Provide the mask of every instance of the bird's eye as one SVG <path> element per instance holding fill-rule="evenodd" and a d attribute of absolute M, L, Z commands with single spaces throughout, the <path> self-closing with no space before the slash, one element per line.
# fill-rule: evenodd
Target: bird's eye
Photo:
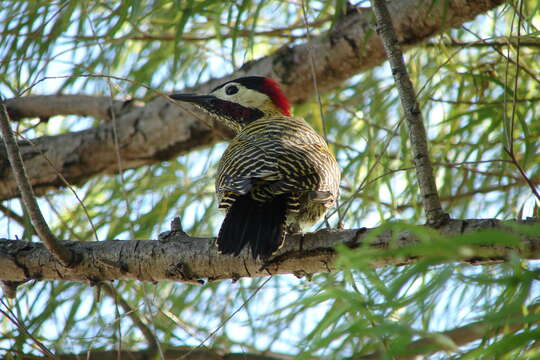
<path fill-rule="evenodd" d="M 228 86 L 225 90 L 226 94 L 228 95 L 232 95 L 238 92 L 238 88 L 236 86 L 232 85 Z"/>

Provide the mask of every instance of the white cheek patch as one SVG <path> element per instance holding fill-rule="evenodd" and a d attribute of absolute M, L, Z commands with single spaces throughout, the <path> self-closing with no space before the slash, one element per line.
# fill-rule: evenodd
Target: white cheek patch
<path fill-rule="evenodd" d="M 271 101 L 269 97 L 265 94 L 259 92 L 248 88 L 240 84 L 236 83 L 231 83 L 215 91 L 212 95 L 213 95 L 223 100 L 234 102 L 246 107 L 259 108 L 270 101 Z M 238 89 L 238 93 L 231 95 L 227 95 L 225 91 L 228 86 L 235 85 Z"/>
<path fill-rule="evenodd" d="M 242 89 L 236 94 L 238 98 L 236 101 L 247 107 L 260 107 L 270 99 L 266 95 L 254 90 L 245 88 Z"/>

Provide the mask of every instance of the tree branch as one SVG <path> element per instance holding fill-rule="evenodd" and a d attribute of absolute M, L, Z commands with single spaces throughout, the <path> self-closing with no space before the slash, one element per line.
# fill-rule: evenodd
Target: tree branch
<path fill-rule="evenodd" d="M 476 41 L 474 42 L 470 42 L 456 41 L 452 40 L 444 43 L 428 42 L 422 45 L 423 47 L 430 48 L 439 48 L 443 47 L 460 48 L 484 48 L 501 47 L 516 46 L 517 42 L 516 37 L 510 37 L 503 40 L 494 39 L 489 41 L 481 42 Z M 520 47 L 540 47 L 540 39 L 536 38 L 526 37 L 522 37 L 527 40 L 519 40 Z"/>
<path fill-rule="evenodd" d="M 174 231 L 162 234 L 159 240 L 149 241 L 126 241 L 110 240 L 98 242 L 65 241 L 64 245 L 81 255 L 81 262 L 75 268 L 67 269 L 59 265 L 42 244 L 13 240 L 0 241 L 0 280 L 16 281 L 37 280 L 89 281 L 96 282 L 118 280 L 161 281 L 165 280 L 183 282 L 201 283 L 226 279 L 236 280 L 242 277 L 266 276 L 270 274 L 293 274 L 299 277 L 313 273 L 335 271 L 336 245 L 344 245 L 352 248 L 365 246 L 370 253 L 370 266 L 375 267 L 403 265 L 413 263 L 423 256 L 413 246 L 419 242 L 411 231 L 396 231 L 366 228 L 349 230 L 323 230 L 315 233 L 288 236 L 285 245 L 279 253 L 262 266 L 245 251 L 238 257 L 219 255 L 214 244 L 214 238 L 193 238 L 182 232 Z M 520 240 L 519 246 L 497 245 L 497 238 L 485 244 L 465 244 L 459 260 L 473 264 L 504 261 L 510 254 L 517 254 L 525 259 L 540 259 L 540 234 L 528 234 L 515 232 L 515 236 Z M 452 236 L 484 230 L 511 230 L 512 224 L 535 224 L 534 220 L 505 222 L 493 219 L 473 219 L 469 220 L 452 220 L 437 230 L 441 235 Z M 373 256 L 372 249 L 403 249 L 399 255 Z M 441 257 L 440 262 L 453 261 L 457 259 Z"/>
<path fill-rule="evenodd" d="M 32 190 L 17 143 L 10 127 L 7 110 L 2 100 L 0 100 L 0 126 L 8 157 L 23 203 L 29 215 L 32 224 L 39 237 L 51 254 L 61 262 L 65 266 L 74 266 L 76 257 L 73 253 L 63 245 L 59 243 L 58 239 L 51 232 L 40 210 Z"/>
<path fill-rule="evenodd" d="M 128 100 L 126 101 L 113 100 L 111 105 L 111 98 L 107 96 L 67 95 L 36 95 L 9 99 L 5 101 L 5 105 L 9 114 L 10 120 L 14 121 L 26 118 L 34 118 L 47 119 L 53 116 L 62 115 L 68 115 L 91 116 L 97 119 L 112 120 L 112 113 L 119 114 L 128 112 L 142 106 L 142 105 Z"/>
<path fill-rule="evenodd" d="M 385 50 L 391 66 L 392 72 L 400 97 L 401 103 L 408 126 L 414 164 L 428 224 L 439 225 L 447 221 L 450 217 L 442 209 L 429 155 L 426 132 L 423 122 L 421 110 L 417 100 L 415 91 L 403 59 L 403 55 L 393 26 L 391 17 L 386 4 L 386 0 L 372 0 L 373 11 L 377 21 L 377 32 L 383 42 Z"/>
<path fill-rule="evenodd" d="M 25 226 L 25 222 L 23 216 L 20 215 L 11 209 L 7 207 L 2 204 L 0 204 L 0 212 L 7 217 L 18 223 L 19 225 L 23 227 Z"/>
<path fill-rule="evenodd" d="M 352 76 L 382 63 L 385 59 L 383 47 L 378 37 L 371 36 L 373 25 L 370 12 L 362 11 L 344 16 L 328 33 L 315 37 L 303 44 L 282 48 L 271 55 L 246 64 L 238 71 L 224 78 L 212 80 L 188 91 L 202 93 L 227 80 L 246 75 L 270 76 L 281 82 L 286 93 L 294 103 L 301 103 L 313 95 L 314 90 L 310 80 L 313 75 L 317 78 L 320 92 L 333 88 Z M 198 111 L 196 117 L 161 96 L 140 108 L 121 110 L 116 117 L 120 153 L 124 170 L 173 158 L 197 148 L 209 146 L 233 134 Z M 37 195 L 44 194 L 47 190 L 60 188 L 65 185 L 43 156 L 47 157 L 71 184 L 80 184 L 98 174 L 118 172 L 118 163 L 114 149 L 112 124 L 108 122 L 89 130 L 35 139 L 35 147 L 26 143 L 21 143 L 22 154 L 26 161 L 31 182 Z M 390 4 L 396 11 L 393 19 L 400 44 L 407 49 L 446 29 L 458 27 L 482 13 L 504 3 L 504 0 L 453 0 L 435 4 L 421 0 L 393 0 Z M 7 165 L 5 153 L 0 150 L 0 200 L 18 196 L 13 176 Z M 315 59 L 314 70 L 310 69 L 309 55 Z"/>

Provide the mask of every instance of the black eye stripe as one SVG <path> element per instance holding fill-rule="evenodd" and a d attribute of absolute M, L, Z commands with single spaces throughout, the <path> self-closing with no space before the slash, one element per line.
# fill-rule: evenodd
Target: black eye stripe
<path fill-rule="evenodd" d="M 228 95 L 232 95 L 238 92 L 238 88 L 234 85 L 232 85 L 228 86 L 225 90 L 225 93 Z"/>

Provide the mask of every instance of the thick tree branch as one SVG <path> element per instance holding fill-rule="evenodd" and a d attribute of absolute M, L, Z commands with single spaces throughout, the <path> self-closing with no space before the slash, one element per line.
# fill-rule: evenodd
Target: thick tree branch
<path fill-rule="evenodd" d="M 400 98 L 405 117 L 408 127 L 414 164 L 428 224 L 438 225 L 447 221 L 449 217 L 442 209 L 430 159 L 425 128 L 423 122 L 421 110 L 416 97 L 416 93 L 407 71 L 399 44 L 385 0 L 372 0 L 373 9 L 377 22 L 377 32 L 383 42 L 386 53 L 390 63 L 392 72 Z"/>
<path fill-rule="evenodd" d="M 362 11 L 344 16 L 328 33 L 296 46 L 284 47 L 271 55 L 246 64 L 237 72 L 224 78 L 214 80 L 190 90 L 198 93 L 207 91 L 212 87 L 229 79 L 245 75 L 271 76 L 282 83 L 287 94 L 294 103 L 300 103 L 312 96 L 314 91 L 310 85 L 313 74 L 317 79 L 320 91 L 330 90 L 351 76 L 380 64 L 385 58 L 383 47 L 377 36 L 372 36 L 374 27 L 370 12 Z M 116 115 L 120 153 L 124 170 L 173 158 L 197 148 L 208 146 L 230 136 L 229 132 L 202 115 L 200 120 L 163 97 L 159 97 L 140 108 L 122 110 Z M 40 195 L 51 189 L 61 188 L 65 185 L 43 156 L 47 156 L 54 166 L 71 184 L 81 184 L 91 177 L 104 173 L 114 173 L 118 171 L 118 163 L 114 148 L 112 123 L 108 122 L 90 130 L 34 139 L 35 146 L 21 142 L 21 150 L 28 167 L 29 175 L 36 194 Z M 389 3 L 398 39 L 404 49 L 409 49 L 436 34 L 447 29 L 457 27 L 479 15 L 502 4 L 505 0 L 452 0 L 434 4 L 430 1 L 416 0 L 394 0 Z M 5 153 L 0 150 L 0 200 L 18 196 L 12 172 L 7 165 Z M 315 59 L 313 73 L 309 59 L 310 55 Z M 42 116 L 49 116 L 49 111 Z"/>
<path fill-rule="evenodd" d="M 377 257 L 371 255 L 370 266 L 402 265 L 416 262 L 422 254 L 415 253 L 416 238 L 409 230 L 398 233 L 376 229 L 358 229 L 354 230 L 325 230 L 314 233 L 289 236 L 283 248 L 264 266 L 253 260 L 250 254 L 245 252 L 238 257 L 219 255 L 216 250 L 213 238 L 193 238 L 180 231 L 173 231 L 165 234 L 155 241 L 122 241 L 112 240 L 97 242 L 85 242 L 67 241 L 63 244 L 82 256 L 82 260 L 75 268 L 67 269 L 60 265 L 41 244 L 12 240 L 0 241 L 0 280 L 16 281 L 37 280 L 56 280 L 101 282 L 111 280 L 172 281 L 202 283 L 209 281 L 247 277 L 266 276 L 270 274 L 293 274 L 297 276 L 337 270 L 334 263 L 336 256 L 335 246 L 340 244 L 350 247 L 366 247 L 372 249 L 404 249 L 406 255 Z M 470 263 L 503 261 L 511 254 L 517 254 L 523 258 L 532 259 L 540 258 L 540 235 L 515 233 L 521 243 L 515 246 L 500 246 L 495 238 L 491 244 L 467 244 L 461 253 L 461 260 Z M 436 230 L 445 235 L 456 235 L 483 230 L 506 229 L 517 221 L 505 223 L 494 219 L 474 220 L 453 220 Z M 441 258 L 441 262 L 456 260 Z M 535 223 L 531 220 L 518 223 Z"/>
<path fill-rule="evenodd" d="M 40 210 L 32 190 L 17 143 L 11 129 L 9 122 L 9 117 L 4 103 L 0 99 L 0 126 L 8 157 L 24 206 L 29 215 L 32 224 L 34 229 L 49 251 L 55 257 L 65 266 L 71 266 L 75 264 L 75 254 L 60 243 L 51 231 Z"/>
<path fill-rule="evenodd" d="M 125 101 L 113 100 L 111 105 L 111 98 L 107 96 L 67 95 L 36 95 L 9 99 L 5 103 L 11 120 L 14 121 L 24 118 L 34 118 L 47 119 L 53 116 L 62 115 L 68 115 L 91 116 L 98 119 L 112 120 L 112 114 L 116 114 L 126 113 L 142 105 L 131 101 Z"/>

